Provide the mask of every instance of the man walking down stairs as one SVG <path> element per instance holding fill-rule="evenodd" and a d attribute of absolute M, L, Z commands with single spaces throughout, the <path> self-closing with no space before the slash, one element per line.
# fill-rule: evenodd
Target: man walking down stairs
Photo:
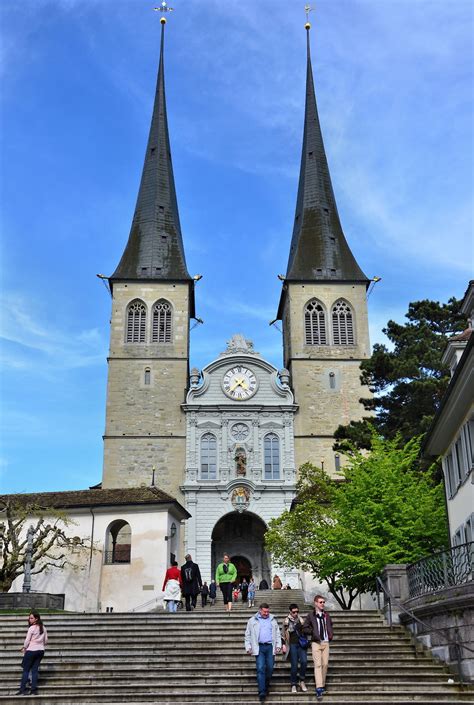
<path fill-rule="evenodd" d="M 208 705 L 214 703 L 229 705 L 258 705 L 254 657 L 248 656 L 242 646 L 246 622 L 255 611 L 239 602 L 228 616 L 219 595 L 215 606 L 170 614 L 162 610 L 156 613 L 44 614 L 44 621 L 48 630 L 49 648 L 41 667 L 36 700 L 43 705 L 82 705 L 86 703 L 140 703 Z M 388 628 L 377 611 L 331 612 L 334 628 L 324 705 L 432 705 L 438 703 L 461 705 L 474 702 L 474 688 L 448 684 L 453 675 L 426 652 L 417 652 L 408 633 L 400 627 Z M 15 705 L 24 699 L 13 696 L 18 687 L 25 615 L 0 615 L 0 705 Z M 308 692 L 291 693 L 289 662 L 278 655 L 266 705 L 291 705 L 315 703 L 314 682 L 307 678 Z M 302 591 L 258 591 L 256 604 L 267 601 L 281 628 L 291 602 L 304 603 Z M 311 673 L 311 654 L 307 673 Z"/>

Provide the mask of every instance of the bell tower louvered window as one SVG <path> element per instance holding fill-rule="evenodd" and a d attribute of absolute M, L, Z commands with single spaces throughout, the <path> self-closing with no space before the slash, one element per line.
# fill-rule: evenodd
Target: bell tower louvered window
<path fill-rule="evenodd" d="M 326 322 L 324 309 L 321 303 L 316 300 L 312 300 L 305 306 L 305 343 L 308 345 L 326 345 L 327 343 Z"/>
<path fill-rule="evenodd" d="M 144 303 L 138 299 L 129 304 L 127 314 L 126 343 L 146 343 L 146 307 Z"/>
<path fill-rule="evenodd" d="M 354 345 L 354 335 L 353 316 L 351 308 L 347 302 L 340 300 L 335 303 L 332 310 L 333 345 Z"/>
<path fill-rule="evenodd" d="M 152 334 L 152 342 L 157 343 L 168 343 L 172 342 L 172 308 L 170 303 L 165 300 L 160 300 L 153 306 Z"/>

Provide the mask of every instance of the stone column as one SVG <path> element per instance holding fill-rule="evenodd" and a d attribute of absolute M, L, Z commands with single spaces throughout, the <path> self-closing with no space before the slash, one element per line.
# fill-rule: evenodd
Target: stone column
<path fill-rule="evenodd" d="M 381 578 L 385 587 L 390 594 L 392 598 L 391 612 L 393 621 L 397 621 L 402 611 L 395 603 L 403 602 L 409 598 L 409 591 L 407 573 L 407 564 L 389 564 L 384 567 Z M 384 615 L 387 620 L 390 620 L 388 598 L 384 592 L 383 605 Z"/>

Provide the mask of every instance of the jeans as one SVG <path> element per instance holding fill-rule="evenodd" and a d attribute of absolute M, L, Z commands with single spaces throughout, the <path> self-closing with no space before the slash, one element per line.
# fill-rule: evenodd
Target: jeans
<path fill-rule="evenodd" d="M 289 657 L 291 666 L 291 685 L 297 685 L 298 681 L 305 681 L 307 665 L 307 651 L 301 647 L 298 643 L 290 643 Z M 298 661 L 299 663 L 299 678 L 298 675 Z"/>
<path fill-rule="evenodd" d="M 205 607 L 207 604 L 207 595 L 203 595 L 202 593 L 201 597 L 201 601 L 202 607 Z"/>
<path fill-rule="evenodd" d="M 259 696 L 265 695 L 268 690 L 274 666 L 273 644 L 259 644 L 259 653 L 256 657 L 256 663 L 257 679 Z"/>
<path fill-rule="evenodd" d="M 25 692 L 26 686 L 30 670 L 31 670 L 31 691 L 36 691 L 37 689 L 38 671 L 40 663 L 44 655 L 44 650 L 39 651 L 26 651 L 24 655 L 22 664 L 23 668 L 23 672 L 20 687 L 20 691 Z"/>
<path fill-rule="evenodd" d="M 167 608 L 168 606 L 168 611 L 171 613 L 177 612 L 177 601 L 173 600 L 169 600 L 168 603 Z"/>

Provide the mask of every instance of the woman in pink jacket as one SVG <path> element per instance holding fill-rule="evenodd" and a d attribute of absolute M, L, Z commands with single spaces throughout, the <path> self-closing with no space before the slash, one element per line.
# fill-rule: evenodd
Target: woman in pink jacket
<path fill-rule="evenodd" d="M 28 622 L 29 626 L 23 648 L 21 650 L 24 655 L 22 663 L 23 671 L 20 687 L 17 695 L 26 694 L 26 685 L 31 670 L 31 695 L 37 694 L 37 687 L 38 671 L 40 663 L 44 655 L 45 648 L 47 643 L 47 632 L 42 622 L 40 615 L 36 612 L 31 612 L 28 618 Z"/>

